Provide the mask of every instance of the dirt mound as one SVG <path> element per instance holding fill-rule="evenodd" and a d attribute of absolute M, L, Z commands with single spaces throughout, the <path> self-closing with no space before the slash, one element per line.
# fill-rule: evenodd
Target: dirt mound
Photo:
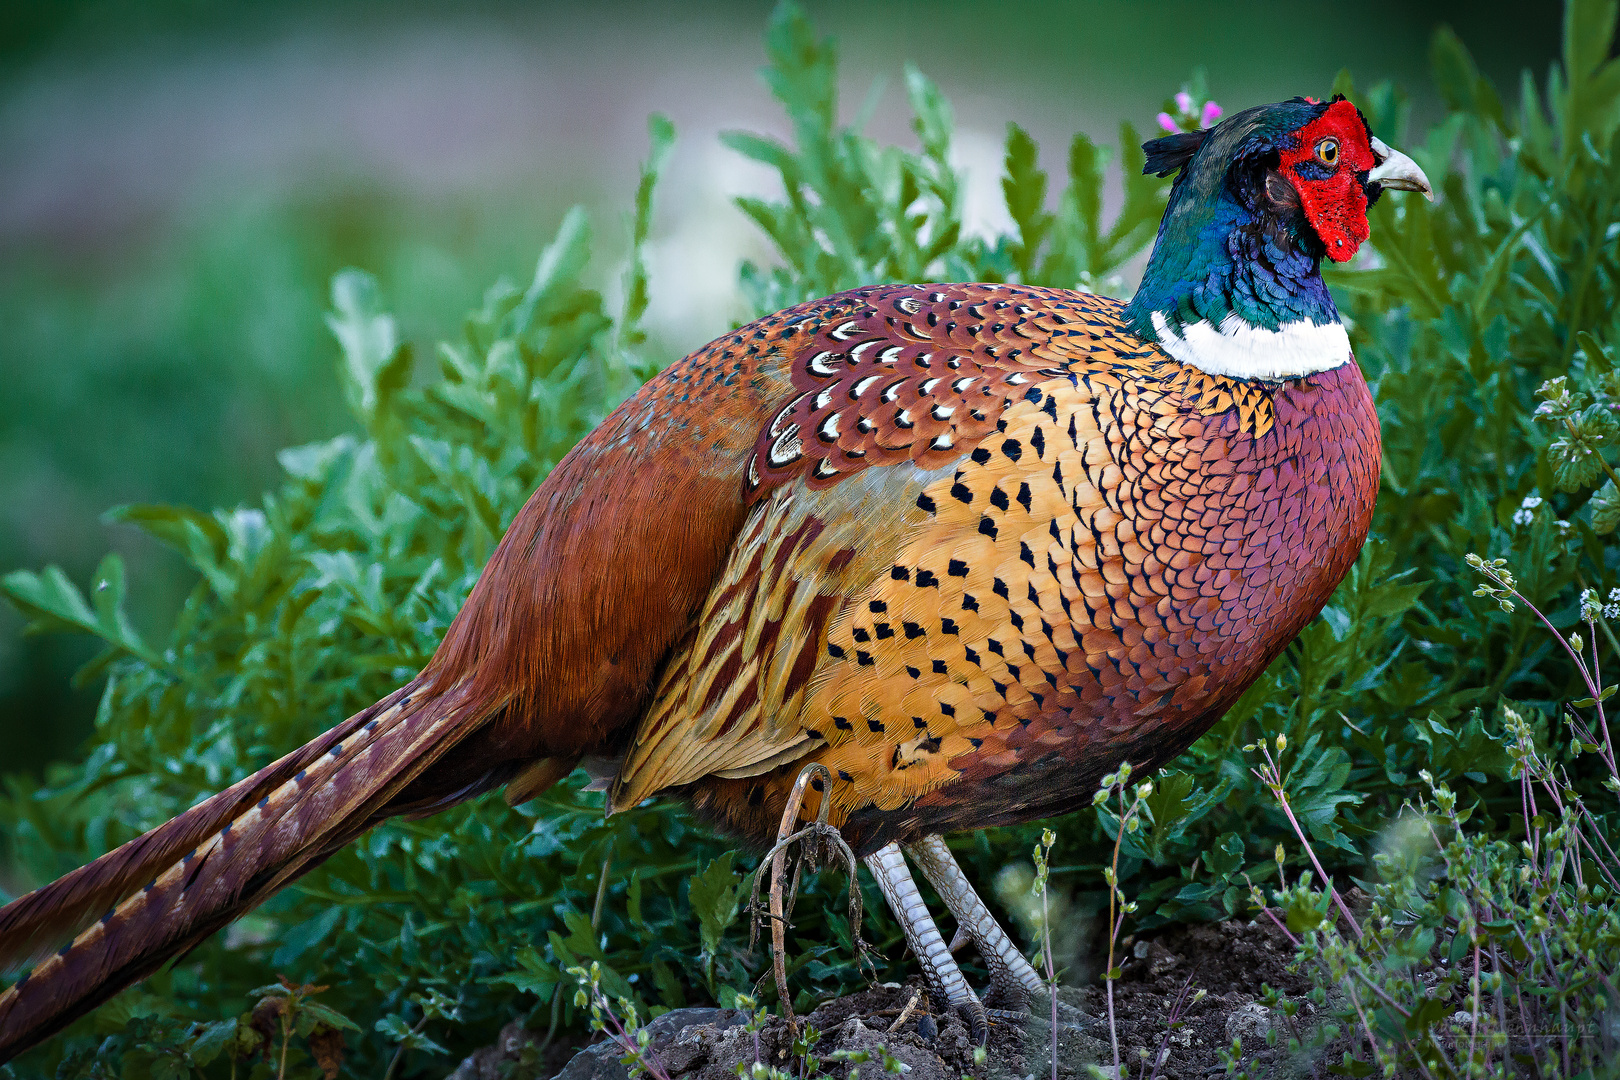
<path fill-rule="evenodd" d="M 1158 1074 L 1168 1080 L 1197 1080 L 1221 1070 L 1219 1051 L 1239 1037 L 1250 1060 L 1263 1067 L 1282 1052 L 1265 1046 L 1273 1013 L 1256 1003 L 1264 984 L 1301 994 L 1309 983 L 1285 969 L 1293 951 L 1282 934 L 1267 925 L 1231 922 L 1169 930 L 1151 940 L 1128 942 L 1122 978 L 1115 985 L 1115 1027 L 1127 1076 L 1136 1078 L 1145 1062 L 1161 1057 Z M 881 1080 L 883 1050 L 903 1065 L 907 1080 L 1020 1080 L 1051 1075 L 1049 1002 L 1037 1002 L 1029 1015 L 993 1012 L 986 1062 L 975 1067 L 970 1035 L 958 1017 L 929 1011 L 927 998 L 914 983 L 887 983 L 823 1004 L 803 1020 L 821 1035 L 812 1052 L 821 1062 L 821 1073 L 843 1078 L 852 1064 L 833 1055 L 866 1052 L 872 1060 L 854 1064 L 863 1080 Z M 670 1080 L 735 1080 L 739 1064 L 767 1063 L 800 1073 L 786 1023 L 772 1016 L 758 1033 L 747 1031 L 746 1017 L 735 1009 L 678 1009 L 649 1023 L 652 1051 Z M 601 1041 L 570 1057 L 557 1046 L 541 1049 L 539 1036 L 512 1024 L 497 1043 L 466 1058 L 449 1080 L 489 1080 L 556 1075 L 556 1080 L 627 1080 L 620 1048 Z M 1100 986 L 1060 989 L 1057 1067 L 1061 1080 L 1081 1080 L 1088 1064 L 1113 1066 L 1105 990 Z M 1181 1026 L 1171 1031 L 1166 1023 L 1180 1000 Z M 1198 988 L 1208 992 L 1200 1002 L 1189 1003 Z"/>

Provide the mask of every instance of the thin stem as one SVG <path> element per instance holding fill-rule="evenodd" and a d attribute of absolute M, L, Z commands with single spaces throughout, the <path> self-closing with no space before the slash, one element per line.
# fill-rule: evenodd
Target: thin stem
<path fill-rule="evenodd" d="M 282 1033 L 283 1035 L 277 1076 L 277 1080 L 284 1080 L 286 1072 L 287 1056 L 290 1044 L 291 1028 L 290 1014 L 294 1004 L 293 996 L 289 996 L 284 1002 L 281 1019 Z"/>
<path fill-rule="evenodd" d="M 1364 938 L 1365 933 L 1321 865 L 1302 828 L 1292 810 L 1282 785 L 1280 773 L 1271 756 L 1269 748 L 1262 744 L 1260 748 L 1270 768 L 1270 777 L 1256 774 L 1270 789 L 1278 801 L 1322 881 L 1323 885 L 1358 938 Z"/>
<path fill-rule="evenodd" d="M 1539 833 L 1532 827 L 1533 813 L 1533 799 L 1528 764 L 1521 778 L 1521 805 L 1525 829 L 1526 841 L 1531 847 L 1531 857 L 1535 860 Z"/>
<path fill-rule="evenodd" d="M 611 1004 L 593 980 L 589 989 L 602 1016 L 600 1029 L 630 1057 L 634 1058 L 656 1080 L 670 1080 L 668 1073 L 661 1060 L 650 1048 L 645 1050 L 632 1038 L 618 1016 L 613 1012 Z M 758 1035 L 756 1026 L 755 1035 L 755 1063 L 758 1064 Z"/>
<path fill-rule="evenodd" d="M 1594 862 L 1613 889 L 1620 893 L 1620 885 L 1599 853 L 1592 845 L 1591 838 L 1586 835 L 1586 830 L 1577 830 L 1577 834 L 1592 854 Z M 1603 845 L 1611 861 L 1620 869 L 1620 860 L 1603 836 L 1601 828 L 1595 818 L 1582 802 L 1577 804 L 1577 809 L 1580 814 L 1584 815 L 1592 827 L 1592 831 Z"/>
<path fill-rule="evenodd" d="M 1123 920 L 1123 911 L 1119 912 L 1116 919 L 1116 901 L 1121 895 L 1118 886 L 1118 864 L 1125 828 L 1126 811 L 1125 806 L 1123 784 L 1118 791 L 1122 811 L 1112 855 L 1109 906 L 1110 933 L 1108 955 L 1108 967 L 1105 977 L 1110 1035 L 1115 1068 L 1114 1075 L 1115 1080 L 1123 1080 L 1122 1068 L 1115 1016 L 1113 985 L 1115 965 L 1114 952 L 1119 930 Z"/>
<path fill-rule="evenodd" d="M 559 1024 L 562 999 L 562 989 L 560 983 L 554 987 L 549 1025 L 540 1049 L 548 1048 L 554 1038 Z"/>
<path fill-rule="evenodd" d="M 1359 970 L 1352 970 L 1351 974 L 1362 981 L 1366 987 L 1388 1007 L 1395 1011 L 1404 1019 L 1410 1019 L 1411 1013 L 1400 1005 L 1389 993 L 1375 983 L 1363 972 Z"/>
<path fill-rule="evenodd" d="M 1473 972 L 1471 978 L 1471 1016 L 1468 1057 L 1471 1064 L 1473 1061 L 1479 1034 L 1481 978 L 1481 953 L 1477 933 L 1477 916 L 1473 908 L 1473 897 L 1470 897 L 1470 935 L 1473 947 Z"/>
<path fill-rule="evenodd" d="M 1050 996 L 1050 1020 L 1051 1064 L 1052 1080 L 1058 1080 L 1057 986 L 1055 978 L 1055 967 L 1052 950 L 1047 886 L 1043 880 L 1042 892 L 1043 949 Z"/>
<path fill-rule="evenodd" d="M 1124 1080 L 1121 1071 L 1120 1054 L 1117 1034 L 1113 990 L 1113 981 L 1110 976 L 1106 981 L 1108 1015 L 1112 1048 L 1115 1064 L 1114 1080 Z"/>
<path fill-rule="evenodd" d="M 603 858 L 599 874 L 599 881 L 591 921 L 592 930 L 596 930 L 599 926 L 609 877 L 609 872 L 612 864 L 613 850 L 611 838 L 607 850 Z"/>
<path fill-rule="evenodd" d="M 1293 946 L 1297 949 L 1301 943 L 1299 939 L 1288 930 L 1286 926 L 1268 906 L 1261 909 L 1288 938 Z"/>
<path fill-rule="evenodd" d="M 1613 745 L 1607 724 L 1601 691 L 1602 681 L 1599 665 L 1596 637 L 1593 633 L 1591 643 L 1593 656 L 1592 667 L 1594 680 L 1600 688 L 1600 693 L 1593 695 L 1600 728 L 1602 734 L 1606 760 L 1612 774 L 1617 774 L 1617 765 Z M 1616 490 L 1620 490 L 1619 483 Z"/>
<path fill-rule="evenodd" d="M 1166 1028 L 1153 1059 L 1151 1073 L 1147 1075 L 1147 1080 L 1157 1080 L 1161 1064 L 1165 1059 L 1169 1040 L 1176 1024 L 1180 1022 L 1184 1003 L 1190 989 L 1192 978 L 1190 973 L 1172 1004 L 1166 1020 Z"/>
<path fill-rule="evenodd" d="M 411 1036 L 419 1035 L 427 1024 L 431 1014 L 424 1005 L 423 1016 L 411 1030 L 407 1038 L 403 1039 L 392 1058 L 388 1067 L 384 1074 L 383 1080 L 391 1080 L 402 1061 L 411 1040 Z M 560 995 L 560 988 L 556 993 Z"/>
<path fill-rule="evenodd" d="M 1565 637 L 1536 606 L 1513 587 L 1506 586 L 1502 579 L 1493 574 L 1488 565 L 1485 572 L 1503 588 L 1526 606 L 1552 633 L 1566 653 L 1573 660 L 1591 696 L 1597 698 L 1601 692 L 1601 688 L 1594 684 L 1591 673 L 1583 659 L 1569 644 Z M 1620 488 L 1619 481 L 1616 488 Z"/>
<path fill-rule="evenodd" d="M 1345 990 L 1360 1021 L 1365 1039 L 1375 1061 L 1381 1068 L 1386 1064 L 1386 1054 L 1376 1039 L 1374 1031 L 1352 982 L 1346 980 L 1343 985 Z"/>

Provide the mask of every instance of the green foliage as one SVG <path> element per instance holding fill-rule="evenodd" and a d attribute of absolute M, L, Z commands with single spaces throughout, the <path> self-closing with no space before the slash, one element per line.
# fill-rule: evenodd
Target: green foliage
<path fill-rule="evenodd" d="M 178 1019 L 172 1003 L 135 992 L 123 995 L 96 1013 L 94 1030 L 107 1038 L 78 1047 L 63 1057 L 55 1074 L 61 1080 L 182 1080 L 217 1063 L 235 1076 L 240 1065 L 249 1069 L 243 1074 L 257 1080 L 334 1080 L 346 1059 L 345 1033 L 359 1030 L 356 1024 L 334 1008 L 314 999 L 329 987 L 297 984 L 283 978 L 250 992 L 259 1001 L 250 1012 L 216 1021 L 195 1023 Z"/>
<path fill-rule="evenodd" d="M 1567 56 L 1542 85 L 1527 77 L 1512 112 L 1451 34 L 1437 34 L 1432 65 L 1448 113 L 1425 133 L 1407 131 L 1405 98 L 1388 85 L 1351 93 L 1383 139 L 1409 150 L 1437 184 L 1438 202 L 1386 197 L 1374 209 L 1371 254 L 1331 277 L 1384 423 L 1385 468 L 1374 539 L 1330 605 L 1211 733 L 1119 807 L 1060 819 L 1044 865 L 1054 910 L 1112 911 L 1134 928 L 1250 913 L 1251 887 L 1279 887 L 1308 863 L 1301 847 L 1274 854 L 1296 825 L 1327 873 L 1367 878 L 1378 869 L 1369 852 L 1423 775 L 1465 792 L 1483 844 L 1526 837 L 1505 710 L 1540 718 L 1533 735 L 1613 837 L 1614 806 L 1595 797 L 1604 775 L 1560 718 L 1563 703 L 1594 696 L 1559 643 L 1521 617 L 1474 601 L 1469 552 L 1512 559 L 1532 600 L 1620 589 L 1620 557 L 1605 538 L 1620 515 L 1620 489 L 1612 489 L 1616 259 L 1620 70 L 1609 56 L 1614 4 L 1581 0 L 1570 5 Z M 106 679 L 93 746 L 38 785 L 12 781 L 0 801 L 0 845 L 18 880 L 41 883 L 166 819 L 388 692 L 424 664 L 509 521 L 559 457 L 657 367 L 638 325 L 648 294 L 641 252 L 672 130 L 659 118 L 628 226 L 633 246 L 617 311 L 590 284 L 591 227 L 581 211 L 566 215 L 527 284 L 497 283 L 432 366 L 413 364 L 376 284 L 355 270 L 335 278 L 329 326 L 343 347 L 339 378 L 355 432 L 282 452 L 283 481 L 254 505 L 211 511 L 131 505 L 114 514 L 177 551 L 197 580 L 174 625 L 148 645 L 123 614 L 123 570 L 109 559 L 83 594 L 62 571 L 10 574 L 2 587 L 36 629 L 90 634 L 105 650 L 87 674 Z M 234 927 L 29 1057 L 27 1069 L 122 1067 L 131 1075 L 227 1075 L 243 1028 L 218 1028 L 274 975 L 321 980 L 329 1007 L 354 1020 L 350 1064 L 357 1075 L 412 1074 L 440 1047 L 454 1055 L 488 1041 L 513 1014 L 571 1040 L 589 1031 L 594 990 L 576 1004 L 567 972 L 589 970 L 591 985 L 644 1014 L 696 1000 L 735 1001 L 762 969 L 741 940 L 739 860 L 672 805 L 653 804 L 608 819 L 576 779 L 511 812 L 495 797 L 374 831 Z M 1151 242 L 1167 184 L 1141 174 L 1140 133 L 1122 124 L 1117 156 L 1077 134 L 1057 196 L 1028 134 L 1009 127 L 1002 190 L 1014 229 L 994 238 L 964 233 L 948 103 L 917 69 L 905 73 L 918 150 L 881 145 L 838 117 L 835 49 L 790 7 L 771 21 L 765 78 L 790 117 L 792 141 L 730 133 L 727 145 L 780 175 L 783 198 L 738 200 L 779 251 L 778 265 L 741 267 L 742 290 L 757 314 L 843 288 L 884 280 L 1002 280 L 1123 292 L 1122 270 Z M 807 882 L 789 940 L 797 1009 L 862 982 L 835 874 Z M 1037 824 L 963 837 L 957 850 L 985 880 L 1041 834 Z M 872 894 L 866 936 L 898 958 L 900 933 Z M 1272 788 L 1249 771 L 1259 743 L 1292 748 Z M 1600 604 L 1585 643 L 1620 653 Z M 1536 417 L 1535 389 L 1552 379 L 1553 410 Z M 1104 215 L 1104 188 L 1123 177 L 1118 213 Z M 1592 605 L 1548 610 L 1562 631 Z"/>
<path fill-rule="evenodd" d="M 193 193 L 133 230 L 111 229 L 99 213 L 73 244 L 13 231 L 0 270 L 0 370 L 5 372 L 0 421 L 0 571 L 55 563 L 82 586 L 113 543 L 127 562 L 130 620 L 148 641 L 162 641 L 196 577 L 186 565 L 129 528 L 101 526 L 95 516 L 113 502 L 174 501 L 204 508 L 250 500 L 282 479 L 275 451 L 348 429 L 349 421 L 323 313 L 330 278 L 345 265 L 363 265 L 387 285 L 403 341 L 430 342 L 458 331 L 465 310 L 499 272 L 531 261 L 570 201 L 566 177 L 552 190 L 437 192 L 430 198 L 340 170 L 279 188 L 278 181 Z M 0 712 L 5 718 L 4 770 L 41 774 L 50 758 L 74 756 L 90 732 L 99 684 L 76 691 L 69 676 L 96 653 L 93 641 L 78 635 L 15 636 L 23 622 L 0 604 Z M 133 48 L 138 69 L 161 70 L 167 63 L 95 20 L 112 48 Z M 117 181 L 93 199 L 99 206 L 117 206 Z M 45 78 L 74 80 L 71 62 Z"/>
<path fill-rule="evenodd" d="M 949 161 L 953 122 L 950 105 L 922 72 L 908 65 L 905 82 L 921 153 L 879 145 L 859 133 L 864 115 L 848 127 L 837 122 L 836 55 L 831 40 L 818 40 L 806 19 L 784 7 L 766 35 L 770 67 L 764 73 L 792 120 L 796 146 L 746 132 L 723 135 L 725 145 L 778 172 L 786 195 L 782 202 L 746 197 L 737 202 L 774 243 L 784 264 L 768 271 L 749 263 L 742 267 L 743 290 L 757 315 L 840 290 L 881 281 L 1015 281 L 1067 287 L 1106 282 L 1151 239 L 1163 208 L 1167 184 L 1141 174 L 1141 138 L 1128 122 L 1119 128 L 1125 201 L 1111 222 L 1104 223 L 1101 199 L 1109 156 L 1082 133 L 1074 136 L 1068 160 L 1068 182 L 1054 214 L 1044 210 L 1047 176 L 1038 166 L 1036 146 L 1020 127 L 1009 125 L 1003 193 L 1018 234 L 990 239 L 963 233 L 960 177 Z"/>
<path fill-rule="evenodd" d="M 20 570 L 7 575 L 0 582 L 12 604 L 29 620 L 24 632 L 37 633 L 64 631 L 85 633 L 102 639 L 107 646 L 103 654 L 81 671 L 79 678 L 87 680 L 100 673 L 107 663 L 120 656 L 135 657 L 152 667 L 162 667 L 163 661 L 148 649 L 128 619 L 124 607 L 126 587 L 123 560 L 114 553 L 105 557 L 93 578 L 90 603 L 60 568 L 52 565 L 39 575 Z"/>
<path fill-rule="evenodd" d="M 1440 1078 L 1503 1076 L 1571 1077 L 1612 1075 L 1620 1044 L 1612 1027 L 1620 965 L 1620 910 L 1615 897 L 1620 863 L 1610 845 L 1611 832 L 1561 770 L 1551 766 L 1535 726 L 1517 712 L 1504 707 L 1504 725 L 1523 798 L 1524 839 L 1516 845 L 1471 822 L 1475 807 L 1459 809 L 1457 793 L 1424 771 L 1425 794 L 1407 804 L 1381 837 L 1374 861 L 1378 879 L 1363 915 L 1352 913 L 1334 888 L 1314 889 L 1310 872 L 1269 899 L 1253 889 L 1254 903 L 1296 941 L 1296 968 L 1309 973 L 1316 987 L 1304 1002 L 1270 990 L 1264 1002 L 1280 1013 L 1291 1033 L 1285 1047 L 1295 1061 L 1329 1062 L 1339 1076 L 1418 1075 Z M 1229 1074 L 1247 1076 L 1257 1048 L 1236 1044 L 1226 1056 Z M 1585 749 L 1606 759 L 1610 791 L 1620 791 L 1606 730 L 1604 744 Z M 1326 1012 L 1326 1018 L 1304 1030 L 1295 1020 L 1306 1003 Z"/>
<path fill-rule="evenodd" d="M 742 875 L 732 869 L 733 852 L 726 852 L 711 863 L 707 869 L 691 877 L 689 885 L 689 899 L 694 912 L 699 917 L 701 938 L 706 952 L 712 953 L 719 950 L 725 930 L 736 920 L 740 898 Z"/>

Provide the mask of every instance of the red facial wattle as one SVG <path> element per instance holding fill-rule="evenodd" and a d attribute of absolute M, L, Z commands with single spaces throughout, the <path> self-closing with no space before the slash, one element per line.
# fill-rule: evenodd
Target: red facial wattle
<path fill-rule="evenodd" d="M 1345 99 L 1333 102 L 1323 114 L 1295 134 L 1295 142 L 1280 152 L 1279 168 L 1299 194 L 1306 217 L 1317 233 L 1331 259 L 1340 262 L 1350 259 L 1369 236 L 1366 195 L 1361 178 L 1377 164 L 1365 122 L 1356 108 Z M 1335 157 L 1331 165 L 1324 163 L 1317 154 L 1325 139 L 1335 140 Z"/>

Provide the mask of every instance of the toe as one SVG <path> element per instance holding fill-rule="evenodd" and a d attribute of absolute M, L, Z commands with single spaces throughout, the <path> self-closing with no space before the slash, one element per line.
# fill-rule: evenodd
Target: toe
<path fill-rule="evenodd" d="M 1009 978 L 992 978 L 990 987 L 984 997 L 985 1003 L 1004 1010 L 1021 1011 L 1026 1007 L 1031 999 L 1030 993 L 1016 980 Z"/>
<path fill-rule="evenodd" d="M 959 1007 L 968 1023 L 971 1038 L 975 1046 L 985 1046 L 988 1041 L 989 1028 L 987 1011 L 982 1002 L 975 996 L 967 1002 L 962 1003 Z"/>

